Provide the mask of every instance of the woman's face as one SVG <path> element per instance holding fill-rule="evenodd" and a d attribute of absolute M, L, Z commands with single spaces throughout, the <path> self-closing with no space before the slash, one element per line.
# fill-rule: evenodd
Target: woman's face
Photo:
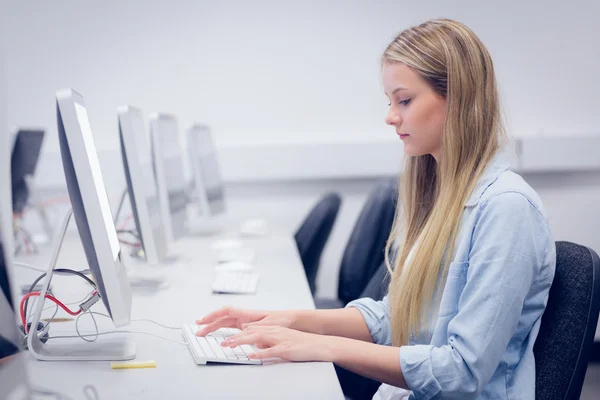
<path fill-rule="evenodd" d="M 384 91 L 390 102 L 389 111 L 385 119 L 386 123 L 394 127 L 396 132 L 404 144 L 404 152 L 411 156 L 418 156 L 430 154 L 438 161 L 441 150 L 443 128 L 446 110 L 446 99 L 435 92 L 427 82 L 417 73 L 403 63 L 394 62 L 383 64 L 383 83 Z"/>

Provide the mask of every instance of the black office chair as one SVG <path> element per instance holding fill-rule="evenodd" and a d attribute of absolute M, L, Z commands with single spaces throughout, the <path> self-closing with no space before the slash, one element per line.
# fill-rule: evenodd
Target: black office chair
<path fill-rule="evenodd" d="M 536 364 L 536 400 L 556 400 L 579 399 L 583 384 L 594 339 L 600 307 L 600 260 L 597 253 L 587 247 L 568 242 L 556 242 L 557 255 L 556 274 L 551 288 L 547 307 L 542 317 L 541 327 L 534 348 Z"/>
<path fill-rule="evenodd" d="M 338 379 L 345 395 L 352 400 L 363 400 L 372 399 L 382 382 L 380 382 L 361 376 L 336 365 L 334 365 Z M 368 297 L 378 301 L 382 299 L 387 294 L 390 278 L 386 264 L 383 262 L 379 267 L 361 294 L 360 298 Z"/>
<path fill-rule="evenodd" d="M 316 307 L 322 309 L 341 308 L 351 301 L 359 298 L 365 287 L 384 259 L 385 246 L 391 230 L 395 213 L 397 200 L 397 182 L 395 178 L 380 180 L 371 191 L 354 227 L 345 249 L 340 267 L 338 286 L 338 299 L 315 299 Z"/>
<path fill-rule="evenodd" d="M 390 280 L 391 276 L 388 272 L 388 268 L 384 260 L 371 278 L 369 282 L 359 297 L 360 298 L 368 297 L 378 301 L 383 299 L 387 293 Z"/>
<path fill-rule="evenodd" d="M 312 295 L 316 292 L 316 281 L 321 255 L 328 239 L 338 214 L 341 203 L 341 197 L 336 193 L 328 193 L 321 198 L 311 210 L 296 233 L 295 239 L 305 271 Z"/>

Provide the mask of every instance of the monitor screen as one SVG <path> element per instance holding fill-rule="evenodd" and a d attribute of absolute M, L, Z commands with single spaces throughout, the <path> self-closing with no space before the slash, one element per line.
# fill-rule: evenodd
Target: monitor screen
<path fill-rule="evenodd" d="M 155 168 L 156 178 L 163 219 L 168 227 L 168 240 L 174 240 L 186 234 L 187 209 L 188 197 L 186 179 L 184 175 L 183 162 L 176 117 L 166 114 L 157 114 L 151 118 L 153 163 Z"/>
<path fill-rule="evenodd" d="M 164 118 L 159 120 L 159 123 L 163 145 L 161 149 L 166 182 L 169 195 L 169 202 L 172 214 L 186 207 L 187 197 L 185 192 L 186 188 L 186 182 L 183 171 L 183 166 L 181 150 L 178 139 L 177 122 L 173 119 Z"/>
<path fill-rule="evenodd" d="M 29 196 L 29 191 L 26 180 L 26 176 L 33 176 L 37 166 L 44 136 L 44 130 L 33 130 L 23 129 L 18 131 L 14 143 L 11 158 L 11 175 L 13 202 L 13 212 L 19 214 L 23 212 L 26 206 Z"/>
<path fill-rule="evenodd" d="M 200 176 L 196 176 L 197 186 L 197 190 L 203 190 L 205 193 L 198 193 L 199 197 L 205 196 L 206 206 L 208 209 L 204 211 L 207 214 L 214 215 L 225 211 L 224 192 L 224 186 L 219 165 L 217 152 L 215 147 L 210 129 L 206 126 L 200 125 L 195 125 L 189 132 L 191 161 L 193 166 L 194 173 Z"/>

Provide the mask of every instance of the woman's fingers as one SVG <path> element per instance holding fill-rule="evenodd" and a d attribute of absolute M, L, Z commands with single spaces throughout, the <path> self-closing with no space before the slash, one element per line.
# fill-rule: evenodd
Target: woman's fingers
<path fill-rule="evenodd" d="M 196 321 L 196 324 L 201 325 L 209 324 L 218 320 L 222 318 L 227 317 L 234 316 L 231 314 L 236 313 L 234 309 L 230 307 L 225 307 L 211 313 Z"/>
<path fill-rule="evenodd" d="M 254 345 L 262 347 L 270 347 L 276 344 L 276 340 L 272 337 L 264 333 L 256 332 L 241 332 L 240 334 L 233 336 L 222 342 L 222 346 L 227 347 L 237 347 L 241 345 Z"/>
<path fill-rule="evenodd" d="M 264 359 L 273 358 L 277 357 L 282 358 L 281 356 L 282 348 L 278 346 L 274 346 L 276 347 L 271 347 L 265 350 L 258 351 L 254 353 L 248 354 L 248 358 L 251 359 Z"/>
<path fill-rule="evenodd" d="M 237 327 L 237 318 L 231 317 L 225 317 L 220 319 L 205 326 L 196 333 L 196 336 L 204 336 L 217 330 L 225 327 L 229 328 L 233 327 Z"/>

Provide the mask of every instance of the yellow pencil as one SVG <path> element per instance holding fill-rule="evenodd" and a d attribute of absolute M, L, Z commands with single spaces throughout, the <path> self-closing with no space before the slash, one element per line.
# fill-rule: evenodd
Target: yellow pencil
<path fill-rule="evenodd" d="M 68 318 L 64 317 L 66 318 L 56 318 L 50 319 L 52 318 L 47 318 L 41 319 L 45 322 L 69 322 L 75 320 L 72 318 Z"/>
<path fill-rule="evenodd" d="M 156 368 L 157 364 L 155 360 L 149 360 L 147 361 L 140 361 L 118 362 L 111 362 L 110 364 L 112 369 L 126 369 L 149 368 Z"/>

